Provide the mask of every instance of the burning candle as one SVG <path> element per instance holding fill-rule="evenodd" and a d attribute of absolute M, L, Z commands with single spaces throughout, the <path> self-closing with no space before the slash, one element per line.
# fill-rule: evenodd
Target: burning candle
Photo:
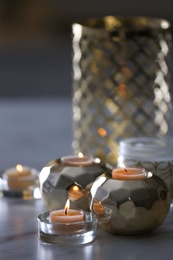
<path fill-rule="evenodd" d="M 57 210 L 44 212 L 38 216 L 38 226 L 40 237 L 43 241 L 56 244 L 73 244 L 71 245 L 78 244 L 83 244 L 91 242 L 96 237 L 97 219 L 94 213 L 81 210 L 74 210 L 70 209 L 70 201 L 68 198 L 64 208 L 64 209 Z"/>
<path fill-rule="evenodd" d="M 35 180 L 35 177 L 32 172 L 32 169 L 28 167 L 18 164 L 15 168 L 11 168 L 5 171 L 4 174 L 5 178 L 7 179 L 8 187 L 12 189 L 23 189 L 34 184 Z"/>
<path fill-rule="evenodd" d="M 88 166 L 93 164 L 93 158 L 86 156 L 85 156 L 81 153 L 80 153 L 77 155 L 65 156 L 61 158 L 61 162 L 66 165 L 73 166 Z"/>
<path fill-rule="evenodd" d="M 51 211 L 50 214 L 50 220 L 51 222 L 62 223 L 72 223 L 83 222 L 84 220 L 84 214 L 83 210 L 76 210 L 70 209 L 70 200 L 68 199 L 65 205 L 65 208 L 60 210 Z"/>
<path fill-rule="evenodd" d="M 79 186 L 75 184 L 76 185 L 72 185 L 69 189 L 68 192 L 68 196 L 71 201 L 75 201 L 83 197 L 84 196 L 84 192 L 82 188 L 82 187 Z"/>
<path fill-rule="evenodd" d="M 104 208 L 101 202 L 94 202 L 93 204 L 93 208 L 94 212 L 98 215 L 103 215 L 104 211 Z"/>
<path fill-rule="evenodd" d="M 144 168 L 134 167 L 130 167 L 126 168 L 125 166 L 122 166 L 122 168 L 116 168 L 112 170 L 112 177 L 113 179 L 122 180 L 139 180 L 146 179 L 147 177 L 147 173 Z"/>

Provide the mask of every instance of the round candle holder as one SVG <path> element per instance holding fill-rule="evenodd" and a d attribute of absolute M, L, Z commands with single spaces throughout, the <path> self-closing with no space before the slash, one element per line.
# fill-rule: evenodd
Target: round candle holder
<path fill-rule="evenodd" d="M 39 173 L 36 169 L 32 168 L 29 170 L 31 171 L 31 175 L 24 179 L 23 178 L 19 179 L 13 179 L 11 183 L 11 181 L 9 182 L 6 172 L 6 171 L 1 172 L 0 175 L 0 190 L 2 194 L 2 196 L 7 197 L 14 198 L 18 198 L 26 200 L 35 199 L 40 199 L 41 197 L 39 179 Z"/>
<path fill-rule="evenodd" d="M 76 163 L 70 165 L 69 160 L 66 162 L 60 158 L 51 161 L 42 169 L 39 176 L 40 180 L 40 184 L 41 196 L 43 201 L 50 211 L 59 208 L 63 208 L 68 198 L 70 199 L 70 203 L 73 209 L 77 209 L 79 208 L 86 211 L 90 211 L 88 196 L 91 187 L 96 178 L 101 175 L 101 174 L 112 167 L 104 163 L 98 158 L 92 158 L 89 164 L 84 163 L 84 165 L 80 164 L 76 165 Z"/>
<path fill-rule="evenodd" d="M 43 213 L 38 216 L 38 233 L 40 237 L 41 240 L 47 243 L 66 245 L 68 244 L 73 245 L 90 243 L 91 242 L 95 239 L 96 235 L 97 223 L 97 219 L 96 215 L 91 212 L 84 212 L 84 221 L 78 222 L 68 223 L 64 223 L 50 222 L 50 211 L 48 211 Z"/>
<path fill-rule="evenodd" d="M 150 172 L 146 172 L 146 178 L 137 180 L 131 179 L 128 180 L 112 179 L 112 171 L 108 171 L 96 179 L 91 189 L 91 210 L 98 216 L 98 224 L 106 231 L 113 234 L 130 235 L 144 234 L 150 232 L 162 224 L 169 210 L 170 204 L 169 192 L 166 185 L 162 179 Z"/>

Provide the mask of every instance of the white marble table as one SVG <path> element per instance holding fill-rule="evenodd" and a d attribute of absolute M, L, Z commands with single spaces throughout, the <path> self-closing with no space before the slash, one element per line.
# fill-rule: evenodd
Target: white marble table
<path fill-rule="evenodd" d="M 138 260 L 136 259 L 145 260 L 171 260 L 173 256 L 173 211 L 171 211 L 162 226 L 160 227 L 152 233 L 145 236 L 117 236 L 109 234 L 98 228 L 96 240 L 89 244 L 73 246 L 60 246 L 52 244 L 46 244 L 41 241 L 40 240 L 37 233 L 37 218 L 38 214 L 46 210 L 41 200 L 29 201 L 23 201 L 19 199 L 0 198 L 0 207 L 1 211 L 0 224 L 0 260 L 10 259 L 43 260 L 54 259 L 63 260 L 80 259 L 84 260 L 86 259 L 90 260 L 94 259 L 103 260 L 113 259 L 128 260 Z"/>
<path fill-rule="evenodd" d="M 26 201 L 21 199 L 0 197 L 0 259 L 4 260 L 8 259 L 43 260 L 53 259 L 64 260 L 80 259 L 97 260 L 108 260 L 112 259 L 121 260 L 169 260 L 173 259 L 173 208 L 169 213 L 164 223 L 152 233 L 144 236 L 117 236 L 106 233 L 99 227 L 98 227 L 96 240 L 89 244 L 73 246 L 61 246 L 50 244 L 46 244 L 39 240 L 37 229 L 37 216 L 42 212 L 47 210 L 41 200 L 30 200 Z M 49 160 L 71 153 L 72 130 L 71 119 L 71 104 L 70 100 L 18 100 L 9 101 L 0 101 L 0 163 L 1 169 L 13 166 L 17 163 L 21 163 L 33 166 L 40 170 Z"/>

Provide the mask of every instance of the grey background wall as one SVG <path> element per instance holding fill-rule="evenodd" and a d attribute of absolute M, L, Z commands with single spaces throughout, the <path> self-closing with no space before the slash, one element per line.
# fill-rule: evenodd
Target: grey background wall
<path fill-rule="evenodd" d="M 127 1 L 123 0 L 109 0 L 105 1 L 99 0 L 65 0 L 61 1 L 57 0 L 0 0 L 0 98 L 27 97 L 58 97 L 71 96 L 72 77 L 71 50 L 71 24 L 74 22 L 84 18 L 99 17 L 107 15 L 142 15 L 168 19 L 173 25 L 173 7 L 172 0 L 131 0 Z"/>

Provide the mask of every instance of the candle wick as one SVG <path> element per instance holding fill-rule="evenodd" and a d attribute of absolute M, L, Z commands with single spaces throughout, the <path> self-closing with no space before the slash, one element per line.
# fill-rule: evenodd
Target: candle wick
<path fill-rule="evenodd" d="M 65 215 L 67 215 L 67 210 L 69 209 L 65 208 Z"/>
<path fill-rule="evenodd" d="M 127 172 L 127 170 L 128 169 L 124 168 L 124 171 Z"/>

